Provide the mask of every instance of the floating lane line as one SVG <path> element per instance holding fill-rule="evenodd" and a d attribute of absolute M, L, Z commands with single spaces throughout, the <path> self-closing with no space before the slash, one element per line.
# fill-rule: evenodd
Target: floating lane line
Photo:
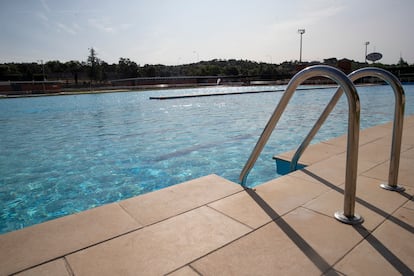
<path fill-rule="evenodd" d="M 187 98 L 206 97 L 217 96 L 234 95 L 247 94 L 264 93 L 283 92 L 286 90 L 282 89 L 277 89 L 275 90 L 264 90 L 254 91 L 232 92 L 219 93 L 197 94 L 188 94 L 182 95 L 160 96 L 152 96 L 148 98 L 151 100 L 163 100 L 176 99 Z M 296 90 L 307 90 L 324 89 L 335 88 L 338 86 L 324 86 L 320 87 L 315 87 L 299 88 Z"/>

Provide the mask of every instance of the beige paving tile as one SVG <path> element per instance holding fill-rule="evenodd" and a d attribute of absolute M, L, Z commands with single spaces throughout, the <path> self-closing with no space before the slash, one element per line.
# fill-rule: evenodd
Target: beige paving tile
<path fill-rule="evenodd" d="M 256 187 L 257 194 L 270 206 L 275 210 L 282 215 L 291 210 L 315 198 L 329 190 L 327 186 L 317 182 L 313 182 L 295 177 L 289 176 L 284 176 L 283 178 L 279 178 Z"/>
<path fill-rule="evenodd" d="M 413 210 L 414 210 L 414 198 L 412 198 L 402 207 L 407 208 Z"/>
<path fill-rule="evenodd" d="M 404 158 L 410 159 L 414 159 L 414 147 L 412 147 L 406 150 L 401 152 L 401 157 Z"/>
<path fill-rule="evenodd" d="M 265 212 L 249 194 L 255 192 L 247 190 L 233 195 L 210 204 L 209 206 L 239 221 L 247 225 L 252 228 L 256 228 L 269 222 L 274 218 L 279 217 L 278 213 L 271 217 Z"/>
<path fill-rule="evenodd" d="M 336 186 L 340 185 L 345 182 L 345 170 L 344 172 L 345 165 L 338 162 L 342 161 L 337 158 L 331 158 L 330 161 L 332 165 L 328 167 L 328 161 L 324 161 L 302 169 L 303 174 L 296 174 L 293 176 L 301 178 L 304 177 L 307 179 L 311 176 L 318 182 L 322 181 L 331 185 L 335 185 Z"/>
<path fill-rule="evenodd" d="M 309 171 L 308 172 L 308 168 L 303 168 L 305 169 L 298 170 L 288 174 L 291 177 L 296 177 L 306 181 L 325 184 L 325 186 L 330 187 L 335 185 L 327 181 L 315 174 Z"/>
<path fill-rule="evenodd" d="M 367 160 L 376 163 L 380 163 L 385 161 L 389 159 L 391 151 L 390 146 L 385 145 L 381 143 L 377 143 L 373 142 L 359 147 L 359 161 L 363 160 Z"/>
<path fill-rule="evenodd" d="M 304 207 L 308 208 L 315 211 L 325 214 L 325 215 L 333 217 L 334 213 L 338 211 L 343 211 L 343 207 L 344 199 L 343 194 L 344 184 L 335 188 L 338 190 L 332 190 L 309 202 L 304 205 Z M 356 208 L 355 212 L 360 214 L 360 209 Z"/>
<path fill-rule="evenodd" d="M 391 132 L 393 128 L 393 118 L 392 120 L 384 124 L 378 125 L 379 126 L 375 126 L 372 128 L 376 127 L 385 128 L 390 130 Z"/>
<path fill-rule="evenodd" d="M 337 147 L 338 147 L 342 148 L 346 150 L 347 142 L 347 134 L 346 134 L 339 136 L 335 138 L 329 139 L 330 140 L 323 141 L 323 143 L 333 145 Z M 362 144 L 361 137 L 360 138 L 360 144 Z"/>
<path fill-rule="evenodd" d="M 404 119 L 404 128 L 414 128 L 414 116 L 412 115 L 410 116 L 405 116 Z"/>
<path fill-rule="evenodd" d="M 322 257 L 325 261 L 331 265 L 335 263 L 360 242 L 363 240 L 364 236 L 357 232 L 352 226 L 340 223 L 336 219 L 331 216 L 327 216 L 316 213 L 308 209 L 302 208 L 297 208 L 283 217 L 288 224 Z M 368 231 L 365 231 L 365 235 L 367 235 Z"/>
<path fill-rule="evenodd" d="M 406 197 L 398 193 L 385 190 L 378 187 L 379 182 L 375 179 L 360 176 L 357 181 L 357 198 L 355 206 L 355 213 L 360 215 L 365 219 L 363 226 L 371 232 L 391 214 L 408 200 Z M 308 203 L 304 205 L 307 208 L 331 216 L 337 211 L 343 211 L 344 196 L 343 195 L 344 186 L 342 185 L 336 189 L 324 194 Z"/>
<path fill-rule="evenodd" d="M 374 141 L 385 136 L 390 133 L 390 132 L 389 128 L 384 125 L 380 125 L 382 126 L 376 126 L 360 130 L 359 143 L 360 146 Z M 341 147 L 345 149 L 346 151 L 347 141 L 347 134 L 342 135 L 342 136 L 328 140 L 323 143 L 325 143 Z"/>
<path fill-rule="evenodd" d="M 173 273 L 168 274 L 168 276 L 197 276 L 201 275 L 199 274 L 193 269 L 189 266 L 186 266 L 178 270 L 173 272 Z"/>
<path fill-rule="evenodd" d="M 404 128 L 403 134 L 402 137 L 402 147 L 404 150 L 404 147 L 410 147 L 414 146 L 414 131 L 410 130 L 411 129 Z M 391 146 L 392 138 L 392 133 L 389 133 L 389 134 L 385 136 L 380 139 L 374 141 L 374 143 L 381 143 L 385 145 Z"/>
<path fill-rule="evenodd" d="M 393 215 L 393 219 L 387 221 L 383 224 L 374 232 L 374 236 L 389 250 L 411 269 L 413 272 L 414 270 L 414 210 L 409 209 L 405 208 L 399 208 Z"/>
<path fill-rule="evenodd" d="M 364 241 L 348 254 L 339 262 L 334 266 L 334 270 L 336 271 L 336 275 L 374 275 L 385 276 L 402 275 L 395 267 L 386 260 L 376 248 L 367 241 Z M 327 275 L 331 275 L 329 272 Z"/>
<path fill-rule="evenodd" d="M 5 234 L 0 236 L 0 275 L 14 273 L 80 249 L 140 227 L 140 225 L 132 218 L 117 204 L 111 204 L 54 220 L 48 222 Z"/>
<path fill-rule="evenodd" d="M 377 212 L 381 210 L 389 214 L 393 212 L 408 200 L 407 196 L 404 195 L 397 192 L 392 192 L 382 189 L 379 185 L 383 182 L 376 179 L 363 176 L 359 176 L 357 183 L 357 197 L 361 200 L 361 204 L 373 209 L 378 208 Z M 411 191 L 413 189 L 409 187 L 407 191 Z"/>
<path fill-rule="evenodd" d="M 392 137 L 391 133 L 390 133 L 386 135 L 373 141 L 367 144 L 375 144 L 382 145 L 388 147 L 389 151 L 390 154 L 391 150 L 391 147 Z M 366 143 L 365 145 L 367 145 Z M 404 146 L 403 144 L 402 146 Z"/>
<path fill-rule="evenodd" d="M 408 128 L 403 131 L 402 144 L 404 145 L 413 146 L 414 144 L 414 127 L 409 129 Z"/>
<path fill-rule="evenodd" d="M 381 153 L 375 153 L 378 154 L 376 155 L 381 154 L 383 161 L 388 160 L 391 158 L 391 141 L 392 141 L 391 137 L 386 137 L 382 138 L 375 141 L 370 144 L 371 148 L 376 149 L 382 149 Z M 406 144 L 402 144 L 401 147 L 401 154 L 410 150 L 414 148 L 414 146 L 412 145 Z M 384 147 L 386 148 L 384 149 L 383 150 L 381 146 L 377 148 L 376 145 L 380 145 Z M 369 145 L 364 145 L 367 146 Z M 364 153 L 359 153 L 362 154 Z"/>
<path fill-rule="evenodd" d="M 49 276 L 53 275 L 66 276 L 70 276 L 72 275 L 68 269 L 66 265 L 66 263 L 63 258 L 56 260 L 39 266 L 25 271 L 14 275 L 19 276 Z"/>
<path fill-rule="evenodd" d="M 327 182 L 333 185 L 340 185 L 345 182 L 346 164 L 346 154 L 340 154 L 302 169 L 305 174 L 296 174 L 293 176 L 300 177 L 306 177 L 307 180 L 310 174 L 319 181 Z M 363 159 L 359 159 L 358 162 L 358 174 L 374 167 L 378 164 L 371 161 Z"/>
<path fill-rule="evenodd" d="M 407 116 L 407 114 L 404 118 L 404 128 L 407 128 L 414 129 L 414 115 L 411 115 Z"/>
<path fill-rule="evenodd" d="M 413 233 L 414 225 L 414 210 L 410 210 L 405 208 L 400 208 L 394 215 L 395 219 L 386 221 L 375 230 L 373 234 L 367 237 L 367 239 L 350 252 L 347 256 L 336 265 L 335 268 L 345 274 L 374 275 L 413 275 L 414 267 L 414 237 Z"/>
<path fill-rule="evenodd" d="M 379 140 L 383 140 L 382 142 L 388 143 L 390 146 L 392 134 L 393 123 L 392 121 L 385 124 L 372 127 L 360 130 L 359 145 L 361 146 L 372 142 L 376 142 Z M 410 145 L 414 142 L 413 136 L 414 132 L 411 128 L 414 128 L 414 116 L 404 117 L 404 120 L 403 143 Z M 347 134 L 323 142 L 326 143 L 337 146 L 342 147 L 346 150 L 347 140 Z"/>
<path fill-rule="evenodd" d="M 346 148 L 341 146 L 340 147 L 326 143 L 320 143 L 314 144 L 309 146 L 305 151 L 299 160 L 299 163 L 304 164 L 312 164 L 338 154 L 339 153 L 345 152 Z M 295 154 L 296 150 L 277 155 L 282 159 L 291 161 L 294 154 Z"/>
<path fill-rule="evenodd" d="M 401 157 L 399 165 L 398 184 L 405 187 L 408 186 L 414 187 L 414 169 L 413 171 L 414 164 L 414 160 L 410 158 Z M 363 175 L 369 177 L 376 178 L 385 182 L 388 182 L 389 166 L 389 161 L 383 163 L 376 166 L 369 170 L 364 172 Z"/>
<path fill-rule="evenodd" d="M 121 206 L 138 221 L 144 225 L 148 225 L 165 219 L 200 206 L 243 190 L 242 186 L 215 175 L 210 175 L 157 191 L 120 202 Z"/>
<path fill-rule="evenodd" d="M 413 199 L 412 199 L 402 206 L 404 207 L 399 209 L 393 214 L 394 217 L 398 219 L 399 220 L 394 220 L 390 219 L 390 222 L 394 223 L 394 226 L 402 228 L 408 232 L 407 234 L 412 233 L 414 233 L 414 210 L 412 210 L 413 204 L 414 203 Z M 410 239 L 414 238 L 414 234 Z M 410 227 L 409 228 L 406 224 L 410 225 Z M 414 255 L 411 256 L 414 257 Z"/>
<path fill-rule="evenodd" d="M 195 269 L 203 275 L 320 275 L 320 273 L 329 267 L 324 260 L 320 258 L 306 242 L 283 219 L 279 219 L 274 222 L 272 222 L 232 243 L 214 252 L 191 264 Z"/>
<path fill-rule="evenodd" d="M 290 176 L 285 176 L 255 187 L 255 191 L 251 190 L 247 190 L 221 200 L 215 202 L 209 205 L 210 206 L 241 222 L 248 225 L 253 228 L 257 228 L 301 205 L 329 190 L 326 186 L 315 182 L 311 182 Z"/>
<path fill-rule="evenodd" d="M 75 275 L 134 275 L 138 272 L 144 275 L 159 275 L 169 273 L 249 232 L 249 228 L 208 207 L 204 206 L 142 229 L 112 240 L 70 255 L 66 257 Z"/>
<path fill-rule="evenodd" d="M 392 133 L 392 128 L 393 122 L 389 122 L 384 124 L 371 127 L 363 129 L 360 130 L 360 138 L 361 142 L 360 145 L 364 145 L 364 144 L 376 141 L 376 140 L 385 136 Z"/>

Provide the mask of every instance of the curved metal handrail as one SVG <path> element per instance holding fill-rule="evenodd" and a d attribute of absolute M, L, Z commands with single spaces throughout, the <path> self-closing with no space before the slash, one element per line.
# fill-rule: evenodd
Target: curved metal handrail
<path fill-rule="evenodd" d="M 360 116 L 360 104 L 358 95 L 355 87 L 352 82 L 344 73 L 333 67 L 322 65 L 316 65 L 304 69 L 296 74 L 290 81 L 282 97 L 262 133 L 240 175 L 239 179 L 244 187 L 248 174 L 254 165 L 275 127 L 297 87 L 306 80 L 313 77 L 326 77 L 335 81 L 345 92 L 347 96 L 349 109 L 348 122 L 348 138 L 345 183 L 344 200 L 344 211 L 335 213 L 335 217 L 340 221 L 351 224 L 361 223 L 363 220 L 360 216 L 354 213 L 355 204 L 356 184 L 359 138 Z"/>
<path fill-rule="evenodd" d="M 405 189 L 397 184 L 398 178 L 398 173 L 402 138 L 403 124 L 403 120 L 405 104 L 405 94 L 401 83 L 394 75 L 384 69 L 367 67 L 355 71 L 348 75 L 349 79 L 353 82 L 364 77 L 376 77 L 385 81 L 392 87 L 395 95 L 395 104 L 393 130 L 391 153 L 389 172 L 388 184 L 381 184 L 381 187 L 388 190 L 399 191 L 404 191 Z M 292 171 L 296 170 L 299 159 L 310 143 L 344 92 L 340 87 L 338 89 L 325 109 L 315 124 L 296 151 L 292 159 L 290 169 Z"/>

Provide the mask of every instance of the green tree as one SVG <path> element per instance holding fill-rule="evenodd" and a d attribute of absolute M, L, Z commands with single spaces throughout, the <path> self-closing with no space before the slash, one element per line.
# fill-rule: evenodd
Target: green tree
<path fill-rule="evenodd" d="M 100 65 L 100 61 L 97 57 L 97 54 L 94 48 L 92 46 L 89 50 L 89 55 L 87 59 L 87 64 L 89 68 L 89 76 L 91 81 L 93 80 L 95 81 L 102 80 L 102 69 Z"/>
<path fill-rule="evenodd" d="M 409 66 L 407 62 L 406 62 L 401 56 L 397 65 L 403 67 L 408 67 Z"/>
<path fill-rule="evenodd" d="M 236 66 L 235 66 L 229 65 L 231 66 L 226 66 L 224 70 L 224 73 L 229 76 L 235 76 L 239 75 L 239 71 Z"/>
<path fill-rule="evenodd" d="M 53 60 L 55 61 L 49 61 L 45 63 L 45 67 L 49 73 L 61 73 L 65 71 L 65 64 L 64 64 L 57 60 Z"/>
<path fill-rule="evenodd" d="M 82 65 L 79 61 L 75 61 L 73 60 L 65 63 L 67 72 L 70 72 L 72 75 L 76 84 L 78 84 L 78 75 L 82 70 Z"/>
<path fill-rule="evenodd" d="M 145 77 L 155 77 L 157 76 L 157 72 L 155 66 L 153 65 L 145 64 L 142 69 L 143 75 Z"/>
<path fill-rule="evenodd" d="M 0 80 L 5 81 L 13 81 L 22 80 L 23 76 L 18 67 L 17 64 L 13 63 L 8 63 L 6 64 L 2 64 L 0 67 Z"/>
<path fill-rule="evenodd" d="M 37 78 L 39 79 L 37 80 L 42 80 L 42 73 L 41 68 L 42 68 L 39 64 L 32 62 L 34 63 L 24 63 L 16 64 L 19 72 L 22 74 L 22 80 L 34 80 Z"/>
<path fill-rule="evenodd" d="M 134 78 L 138 76 L 138 70 L 139 66 L 128 58 L 120 58 L 116 69 L 119 76 L 119 77 L 124 78 Z"/>

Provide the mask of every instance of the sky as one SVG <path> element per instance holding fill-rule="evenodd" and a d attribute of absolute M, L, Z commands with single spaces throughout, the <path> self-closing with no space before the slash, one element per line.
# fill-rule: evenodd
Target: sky
<path fill-rule="evenodd" d="M 396 64 L 401 57 L 410 64 L 414 64 L 414 36 L 412 30 L 414 23 L 414 0 L 189 0 L 0 0 L 0 63 L 13 62 L 34 62 L 56 60 L 64 62 L 72 60 L 86 61 L 91 46 L 95 49 L 100 59 L 108 63 L 118 63 L 119 58 L 128 58 L 141 65 L 148 64 L 176 65 L 215 59 L 240 59 L 272 63 L 299 60 L 300 50 L 300 36 L 297 29 L 305 29 L 302 44 L 302 61 L 322 61 L 327 58 L 346 58 L 364 62 L 366 42 L 370 42 L 367 48 L 368 52 L 380 52 L 383 56 L 381 63 Z"/>

